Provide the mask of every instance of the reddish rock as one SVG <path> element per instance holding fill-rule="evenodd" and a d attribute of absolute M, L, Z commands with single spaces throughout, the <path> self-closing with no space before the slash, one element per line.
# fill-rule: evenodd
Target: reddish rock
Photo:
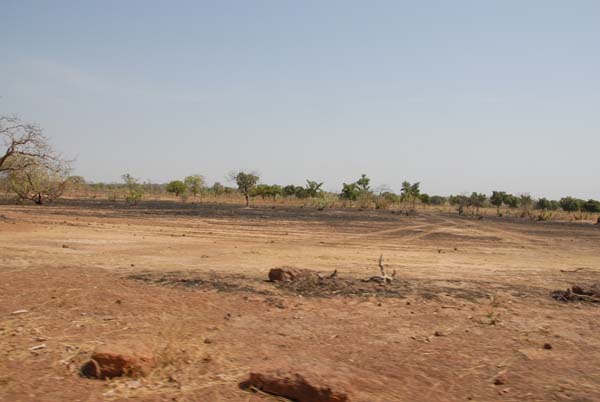
<path fill-rule="evenodd" d="M 581 285 L 573 285 L 571 289 L 572 293 L 579 295 L 596 296 L 600 296 L 600 284 L 594 284 L 590 285 L 585 284 Z"/>
<path fill-rule="evenodd" d="M 81 374 L 87 377 L 102 379 L 125 376 L 132 377 L 138 377 L 147 375 L 155 367 L 156 363 L 154 357 L 150 351 L 143 347 L 138 345 L 111 345 L 98 348 L 91 356 L 91 360 L 84 364 L 81 369 Z"/>
<path fill-rule="evenodd" d="M 279 268 L 274 268 L 270 270 L 268 275 L 271 282 L 276 282 L 280 281 L 285 282 L 293 281 L 299 274 L 299 270 L 289 267 L 283 267 Z"/>
<path fill-rule="evenodd" d="M 350 402 L 354 400 L 350 385 L 347 381 L 335 378 L 335 371 L 318 367 L 316 365 L 311 367 L 307 366 L 274 368 L 256 369 L 251 372 L 249 379 L 244 385 L 256 387 L 266 393 L 291 399 L 298 402 Z"/>

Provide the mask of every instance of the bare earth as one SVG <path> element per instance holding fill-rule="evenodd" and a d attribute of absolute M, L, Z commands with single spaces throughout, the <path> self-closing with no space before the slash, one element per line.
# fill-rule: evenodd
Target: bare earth
<path fill-rule="evenodd" d="M 451 214 L 420 212 L 412 217 L 386 211 L 324 210 L 282 206 L 245 209 L 234 205 L 188 204 L 149 201 L 136 208 L 109 202 L 66 201 L 46 207 L 0 205 L 0 401 L 95 401 L 132 399 L 142 401 L 274 401 L 279 399 L 239 388 L 255 365 L 315 366 L 336 379 L 348 381 L 364 401 L 579 401 L 600 401 L 600 305 L 592 303 L 563 303 L 550 298 L 549 293 L 576 283 L 600 283 L 600 227 L 587 223 L 535 223 L 522 220 L 490 218 L 479 220 Z M 126 342 L 142 344 L 155 351 L 160 367 L 140 381 L 126 378 L 103 381 L 82 378 L 77 370 L 98 345 Z M 327 288 L 285 288 L 265 281 L 270 268 L 287 265 L 328 274 L 337 269 L 340 282 L 353 285 Z M 382 253 L 388 271 L 397 270 L 396 280 L 389 286 L 363 284 L 360 280 L 378 273 L 377 261 Z"/>

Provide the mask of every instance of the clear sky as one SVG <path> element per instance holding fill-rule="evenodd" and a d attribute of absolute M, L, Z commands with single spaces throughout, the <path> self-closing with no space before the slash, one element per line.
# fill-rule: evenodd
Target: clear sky
<path fill-rule="evenodd" d="M 302 184 L 306 178 L 324 180 L 326 189 L 335 190 L 366 172 L 375 186 L 386 184 L 397 192 L 403 180 L 421 181 L 423 190 L 429 193 L 489 192 L 494 189 L 556 198 L 565 195 L 600 198 L 600 1 L 529 0 L 467 1 L 310 1 L 280 0 L 258 1 L 50 1 L 2 0 L 0 20 L 0 114 L 14 114 L 43 126 L 57 148 L 70 157 L 76 157 L 75 172 L 95 181 L 116 181 L 126 171 L 141 179 L 162 182 L 199 172 L 210 181 L 225 181 L 225 174 L 234 169 L 257 169 L 266 183 Z"/>

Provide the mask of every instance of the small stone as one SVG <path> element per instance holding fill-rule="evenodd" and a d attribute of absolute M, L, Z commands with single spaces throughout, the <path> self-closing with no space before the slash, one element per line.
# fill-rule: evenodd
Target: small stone
<path fill-rule="evenodd" d="M 494 385 L 501 385 L 505 384 L 505 380 L 501 377 L 497 377 L 494 381 Z"/>
<path fill-rule="evenodd" d="M 21 310 L 17 310 L 12 312 L 11 315 L 17 315 L 24 314 L 30 312 L 27 310 L 23 309 Z"/>
<path fill-rule="evenodd" d="M 65 244 L 64 245 L 63 243 L 62 248 L 66 249 L 70 247 L 69 246 Z"/>
<path fill-rule="evenodd" d="M 129 389 L 136 389 L 141 387 L 142 386 L 141 382 L 136 380 L 137 381 L 132 381 L 126 384 Z"/>
<path fill-rule="evenodd" d="M 553 346 L 549 343 L 544 343 L 543 348 L 543 349 L 548 350 L 554 349 L 553 348 Z"/>

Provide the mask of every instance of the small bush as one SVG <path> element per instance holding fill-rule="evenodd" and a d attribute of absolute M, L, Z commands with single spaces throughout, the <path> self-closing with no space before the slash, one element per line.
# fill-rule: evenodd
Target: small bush
<path fill-rule="evenodd" d="M 554 213 L 554 212 L 546 210 L 541 210 L 537 215 L 537 220 L 540 221 L 547 221 L 551 219 L 553 217 Z"/>
<path fill-rule="evenodd" d="M 179 180 L 176 180 L 169 182 L 166 187 L 166 191 L 173 194 L 178 197 L 179 196 L 185 193 L 187 189 L 187 187 L 185 183 Z"/>
<path fill-rule="evenodd" d="M 596 213 L 600 212 L 600 202 L 596 200 L 591 199 L 582 204 L 582 209 L 583 211 L 591 213 Z"/>
<path fill-rule="evenodd" d="M 142 198 L 143 194 L 143 190 L 141 185 L 139 184 L 139 180 L 135 178 L 128 173 L 121 176 L 124 182 L 128 192 L 125 198 L 126 202 L 132 205 L 137 205 Z"/>
<path fill-rule="evenodd" d="M 329 195 L 323 194 L 322 196 L 314 198 L 311 201 L 311 205 L 319 210 L 323 210 L 326 208 L 333 208 L 335 205 L 336 200 L 337 202 L 337 197 L 333 197 Z"/>
<path fill-rule="evenodd" d="M 446 197 L 445 197 L 434 195 L 435 196 L 431 196 L 429 202 L 431 205 L 442 206 L 440 205 L 445 205 L 447 202 L 448 201 Z"/>
<path fill-rule="evenodd" d="M 559 202 L 560 206 L 564 211 L 569 212 L 573 212 L 580 211 L 584 202 L 581 200 L 571 197 L 563 197 Z"/>

